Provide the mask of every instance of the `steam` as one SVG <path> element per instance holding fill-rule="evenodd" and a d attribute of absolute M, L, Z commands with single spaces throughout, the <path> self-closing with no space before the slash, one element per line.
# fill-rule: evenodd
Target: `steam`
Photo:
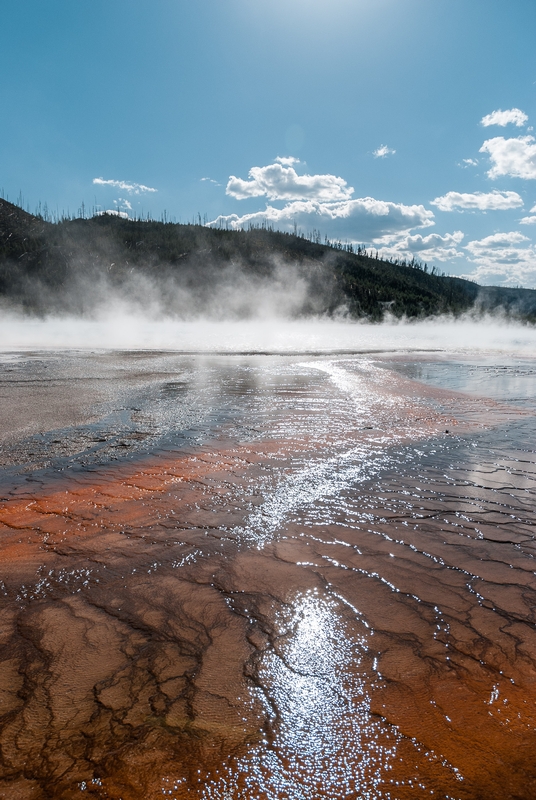
<path fill-rule="evenodd" d="M 45 319 L 30 318 L 14 314 L 4 315 L 0 321 L 0 337 L 2 352 L 50 349 L 57 350 L 155 350 L 216 353 L 300 353 L 434 351 L 469 353 L 495 352 L 514 353 L 532 356 L 536 351 L 536 329 L 491 317 L 479 321 L 443 319 L 410 323 L 393 321 L 375 324 L 321 318 L 302 320 L 291 320 L 273 316 L 260 319 L 216 321 L 206 318 L 184 321 L 164 317 L 156 318 L 134 313 L 123 306 L 110 304 L 96 319 L 87 319 L 71 316 L 52 316 Z"/>
<path fill-rule="evenodd" d="M 285 319 L 345 312 L 345 299 L 335 277 L 329 258 L 322 261 L 308 258 L 291 262 L 266 249 L 260 256 L 253 253 L 249 262 L 244 264 L 240 258 L 222 258 L 209 247 L 197 247 L 193 253 L 178 254 L 174 263 L 162 262 L 152 253 L 141 263 L 127 260 L 129 254 L 110 244 L 103 235 L 91 241 L 86 252 L 75 236 L 68 240 L 65 249 L 72 247 L 67 268 L 63 268 L 59 257 L 44 279 L 34 272 L 11 261 L 6 278 L 7 291 L 2 300 L 4 315 L 15 313 L 48 317 L 81 317 L 101 321 L 121 317 L 137 317 L 153 321 L 168 318 L 179 320 L 211 319 L 220 321 L 277 318 Z"/>
<path fill-rule="evenodd" d="M 158 237 L 144 250 L 144 242 L 130 241 L 128 248 L 118 235 L 114 240 L 107 227 L 93 226 L 89 236 L 82 220 L 54 230 L 60 245 L 49 244 L 50 258 L 34 270 L 21 259 L 4 264 L 6 292 L 0 304 L 0 352 L 47 349 L 62 350 L 155 350 L 216 353 L 348 353 L 428 350 L 471 352 L 493 351 L 532 354 L 536 352 L 536 329 L 512 320 L 512 313 L 484 314 L 493 297 L 475 305 L 475 314 L 455 319 L 447 317 L 411 322 L 386 316 L 382 325 L 351 319 L 333 261 L 337 254 L 314 257 L 316 251 L 298 250 L 293 260 L 282 257 L 268 236 L 254 246 L 245 239 L 239 248 L 229 239 L 200 228 L 184 254 L 180 238 L 173 247 Z M 169 259 L 158 256 L 162 241 Z M 140 236 L 146 235 L 140 223 Z M 157 232 L 163 238 L 167 229 Z"/>

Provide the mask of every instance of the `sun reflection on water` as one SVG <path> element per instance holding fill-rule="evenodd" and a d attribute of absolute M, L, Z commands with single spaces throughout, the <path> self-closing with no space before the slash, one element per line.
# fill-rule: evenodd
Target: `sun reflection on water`
<path fill-rule="evenodd" d="M 275 619 L 276 633 L 272 645 L 262 656 L 258 671 L 259 690 L 265 695 L 269 724 L 266 738 L 244 757 L 236 761 L 220 779 L 206 784 L 202 797 L 213 800 L 228 798 L 288 798 L 292 800 L 304 800 L 315 797 L 381 798 L 390 796 L 381 792 L 380 785 L 396 753 L 399 735 L 396 729 L 383 726 L 370 712 L 370 677 L 366 679 L 364 659 L 367 653 L 371 632 L 359 619 L 351 626 L 343 621 L 344 610 L 338 600 L 315 590 L 297 595 L 290 609 L 279 613 Z"/>

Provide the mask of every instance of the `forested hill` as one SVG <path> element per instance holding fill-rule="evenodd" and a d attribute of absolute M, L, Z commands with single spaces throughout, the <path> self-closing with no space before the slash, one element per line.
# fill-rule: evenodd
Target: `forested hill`
<path fill-rule="evenodd" d="M 266 229 L 233 231 L 165 222 L 131 220 L 108 214 L 85 219 L 69 219 L 52 223 L 32 215 L 5 200 L 0 200 L 0 303 L 30 314 L 95 314 L 103 304 L 124 303 L 150 313 L 162 313 L 186 318 L 201 315 L 223 318 L 252 317 L 269 312 L 291 316 L 344 313 L 377 321 L 389 313 L 397 317 L 421 318 L 446 313 L 457 315 L 473 309 L 476 313 L 501 308 L 514 317 L 536 322 L 536 291 L 479 286 L 467 280 L 443 276 L 420 265 L 393 264 L 367 253 Z"/>

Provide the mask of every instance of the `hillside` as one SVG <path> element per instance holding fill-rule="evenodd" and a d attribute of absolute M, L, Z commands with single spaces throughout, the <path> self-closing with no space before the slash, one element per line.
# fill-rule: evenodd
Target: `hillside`
<path fill-rule="evenodd" d="M 0 302 L 26 313 L 41 315 L 49 313 L 95 314 L 103 304 L 126 303 L 153 313 L 162 313 L 186 318 L 198 315 L 237 318 L 272 312 L 295 316 L 343 312 L 379 322 L 388 312 L 396 317 L 420 318 L 445 313 L 458 315 L 469 310 L 484 311 L 503 308 L 508 315 L 536 322 L 536 291 L 479 286 L 471 281 L 438 275 L 417 265 L 392 264 L 363 252 L 312 241 L 298 236 L 265 229 L 233 231 L 164 222 L 131 220 L 109 215 L 51 223 L 32 215 L 4 200 L 0 200 Z"/>

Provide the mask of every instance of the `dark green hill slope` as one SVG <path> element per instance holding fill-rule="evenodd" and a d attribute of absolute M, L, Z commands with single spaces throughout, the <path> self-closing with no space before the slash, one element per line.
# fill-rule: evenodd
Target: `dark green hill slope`
<path fill-rule="evenodd" d="M 4 303 L 34 314 L 63 312 L 93 314 L 103 302 L 125 302 L 163 313 L 186 317 L 201 314 L 229 317 L 255 316 L 271 302 L 274 312 L 300 316 L 314 314 L 333 314 L 342 309 L 353 316 L 380 320 L 387 314 L 417 318 L 446 313 L 458 315 L 471 309 L 488 311 L 503 307 L 509 315 L 536 322 L 536 291 L 480 287 L 471 281 L 432 274 L 417 266 L 396 265 L 360 252 L 313 242 L 302 237 L 265 229 L 233 231 L 164 222 L 131 220 L 109 215 L 49 223 L 0 199 L 0 295 Z"/>

